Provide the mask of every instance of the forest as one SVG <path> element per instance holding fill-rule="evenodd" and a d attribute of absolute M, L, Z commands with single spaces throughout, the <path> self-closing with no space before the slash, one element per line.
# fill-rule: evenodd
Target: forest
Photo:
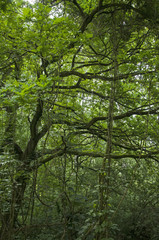
<path fill-rule="evenodd" d="M 159 240 L 159 100 L 159 0 L 29 0 L 1 0 L 0 5 L 0 240 Z"/>

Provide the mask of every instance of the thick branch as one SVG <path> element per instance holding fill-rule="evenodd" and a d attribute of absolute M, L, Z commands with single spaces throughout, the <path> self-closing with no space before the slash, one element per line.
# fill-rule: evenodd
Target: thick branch
<path fill-rule="evenodd" d="M 73 4 L 76 6 L 80 13 L 82 17 L 85 17 L 86 14 L 84 12 L 82 8 L 77 2 L 76 0 L 73 0 Z"/>
<path fill-rule="evenodd" d="M 99 75 L 104 72 L 96 73 L 97 74 L 90 73 L 86 73 L 84 74 L 74 70 L 70 70 L 72 71 L 64 71 L 59 74 L 60 77 L 65 77 L 75 75 L 73 76 L 77 76 L 84 79 L 100 79 L 104 81 L 115 81 L 123 79 L 126 79 L 131 76 L 135 76 L 149 74 L 154 73 L 157 71 L 152 71 L 140 72 L 140 71 L 124 74 L 118 75 L 114 78 L 115 77 L 108 77 Z"/>
<path fill-rule="evenodd" d="M 43 102 L 39 98 L 37 106 L 36 111 L 32 120 L 30 124 L 30 130 L 31 136 L 29 141 L 22 157 L 23 161 L 33 158 L 30 156 L 33 155 L 35 149 L 39 140 L 44 136 L 48 129 L 45 126 L 38 134 L 38 124 L 40 119 L 42 115 L 43 109 Z"/>
<path fill-rule="evenodd" d="M 139 154 L 141 153 L 135 154 L 111 154 L 111 158 L 116 159 L 132 158 L 135 159 L 141 159 L 154 157 L 154 154 L 159 154 L 159 151 L 154 151 L 156 152 L 150 152 L 147 154 Z M 80 151 L 76 150 L 68 150 L 70 149 L 66 150 L 66 153 L 69 154 L 80 156 L 86 156 L 93 157 L 97 158 L 97 157 L 101 158 L 106 157 L 105 153 L 93 152 Z"/>
<path fill-rule="evenodd" d="M 145 115 L 158 114 L 159 108 L 155 108 L 157 109 L 148 110 L 144 111 L 145 110 L 135 110 L 137 111 L 133 110 L 129 111 L 120 115 L 115 116 L 114 115 L 113 120 L 120 120 L 125 118 L 128 117 L 135 115 L 142 115 L 140 116 Z M 108 120 L 106 119 L 109 117 L 104 117 L 105 116 L 101 117 L 96 117 L 94 118 L 88 123 L 87 128 L 91 127 L 94 124 L 98 121 Z"/>
<path fill-rule="evenodd" d="M 36 137 L 37 133 L 37 125 L 39 121 L 40 117 L 41 119 L 43 108 L 43 103 L 39 98 L 38 102 L 35 115 L 34 116 L 30 124 L 30 128 L 31 136 L 32 138 Z"/>
<path fill-rule="evenodd" d="M 45 158 L 43 157 L 40 159 L 38 161 L 36 165 L 36 167 L 39 167 L 55 158 L 61 156 L 65 153 L 65 150 L 61 148 L 62 149 L 58 148 L 53 150 L 51 155 Z M 33 169 L 32 167 L 31 170 Z"/>

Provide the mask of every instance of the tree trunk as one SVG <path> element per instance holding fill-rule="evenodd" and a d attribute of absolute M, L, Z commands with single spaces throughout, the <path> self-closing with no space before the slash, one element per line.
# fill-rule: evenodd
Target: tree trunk
<path fill-rule="evenodd" d="M 104 239 L 108 239 L 109 237 L 110 228 L 109 211 L 109 201 L 110 193 L 111 181 L 110 183 L 111 175 L 111 165 L 112 143 L 113 125 L 114 105 L 115 93 L 116 87 L 116 83 L 115 79 L 117 78 L 118 72 L 118 65 L 117 56 L 118 52 L 117 48 L 116 29 L 116 22 L 115 17 L 113 12 L 112 17 L 112 35 L 111 37 L 113 54 L 112 52 L 113 66 L 113 73 L 114 79 L 111 83 L 110 90 L 109 107 L 108 110 L 107 131 L 107 138 L 106 155 L 103 160 L 101 172 L 99 174 L 99 207 L 100 211 L 102 214 L 99 220 L 99 224 L 100 228 L 103 224 L 101 231 L 97 236 L 97 240 Z"/>
<path fill-rule="evenodd" d="M 13 109 L 9 107 L 7 110 L 8 117 L 6 125 L 5 136 L 1 149 L 1 155 L 5 157 L 5 148 L 8 148 L 10 158 L 8 159 L 13 162 L 13 166 L 11 161 L 7 171 L 9 175 L 5 175 L 6 180 L 9 184 L 10 193 L 9 198 L 4 200 L 8 204 L 6 209 L 5 205 L 1 211 L 1 223 L 0 236 L 0 240 L 10 240 L 14 239 L 14 232 L 16 227 L 19 211 L 22 206 L 25 191 L 28 178 L 29 180 L 30 167 L 29 169 L 30 163 L 36 159 L 35 149 L 37 145 L 39 140 L 44 136 L 48 129 L 48 128 L 44 127 L 39 133 L 38 130 L 38 124 L 40 119 L 42 115 L 43 107 L 43 102 L 39 99 L 37 103 L 37 107 L 34 115 L 32 120 L 30 124 L 30 139 L 27 144 L 25 151 L 23 152 L 18 144 L 15 143 L 14 135 L 16 123 L 15 117 L 15 113 Z M 10 165 L 13 170 L 10 170 Z M 2 180 L 4 177 L 2 175 Z"/>
<path fill-rule="evenodd" d="M 3 215 L 3 213 L 1 214 L 2 224 L 0 232 L 0 239 L 3 240 L 10 240 L 14 239 L 14 232 L 16 227 L 18 214 L 20 209 L 22 205 L 22 201 L 24 196 L 24 194 L 26 187 L 26 178 L 25 178 L 22 176 L 20 176 L 17 180 L 16 178 L 16 183 L 13 183 L 12 190 L 12 196 L 10 201 L 9 202 L 10 205 L 6 212 L 5 210 Z"/>

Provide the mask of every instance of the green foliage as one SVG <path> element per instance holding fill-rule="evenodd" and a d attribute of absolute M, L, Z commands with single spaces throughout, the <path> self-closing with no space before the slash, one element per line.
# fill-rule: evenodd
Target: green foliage
<path fill-rule="evenodd" d="M 12 0 L 2 0 L 0 4 L 0 10 L 5 11 L 6 11 L 8 5 L 12 3 Z"/>
<path fill-rule="evenodd" d="M 93 240 L 97 239 L 132 240 L 159 239 L 158 225 L 159 217 L 159 211 L 158 190 L 159 186 L 158 165 L 158 112 L 158 89 L 158 5 L 157 1 L 124 1 L 39 1 L 32 4 L 25 1 L 14 1 L 14 5 L 6 1 L 1 1 L 0 30 L 0 133 L 0 236 L 1 240 L 24 239 L 30 240 L 37 239 Z"/>

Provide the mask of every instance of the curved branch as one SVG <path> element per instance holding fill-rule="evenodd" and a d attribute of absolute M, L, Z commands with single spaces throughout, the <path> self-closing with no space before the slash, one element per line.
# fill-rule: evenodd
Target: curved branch
<path fill-rule="evenodd" d="M 83 10 L 81 6 L 78 4 L 76 0 L 73 0 L 73 4 L 76 6 L 80 13 L 83 18 L 86 16 L 86 15 Z"/>
<path fill-rule="evenodd" d="M 38 130 L 38 124 L 43 112 L 43 101 L 40 99 L 39 98 L 37 105 L 36 111 L 32 120 L 30 124 L 30 132 L 31 136 L 29 141 L 23 154 L 22 159 L 24 161 L 29 160 L 27 159 L 32 159 L 32 155 L 34 155 L 34 152 L 37 145 L 39 141 L 45 134 L 48 130 L 50 126 L 44 126 L 42 130 L 39 133 Z"/>
<path fill-rule="evenodd" d="M 42 115 L 43 108 L 43 104 L 42 100 L 39 99 L 38 102 L 35 115 L 34 116 L 30 124 L 30 130 L 32 139 L 33 138 L 37 135 L 37 124 Z"/>
<path fill-rule="evenodd" d="M 145 75 L 146 74 L 156 73 L 155 69 L 154 71 L 139 72 L 141 71 L 139 71 L 125 74 L 121 74 L 116 77 L 117 78 L 102 76 L 104 75 L 98 75 L 105 72 L 101 72 L 94 74 L 89 72 L 84 74 L 74 70 L 70 70 L 72 71 L 64 71 L 59 74 L 60 77 L 65 77 L 75 75 L 73 76 L 77 76 L 84 79 L 100 79 L 104 81 L 110 81 L 110 82 L 115 80 L 116 81 L 123 79 L 126 79 L 131 76 Z"/>
<path fill-rule="evenodd" d="M 125 118 L 128 117 L 135 115 L 140 115 L 140 116 L 152 114 L 158 114 L 159 108 L 158 106 L 158 108 L 150 110 L 142 111 L 144 110 L 132 110 L 127 112 L 113 117 L 113 120 L 120 120 Z M 105 116 L 101 117 L 96 117 L 94 118 L 88 123 L 87 128 L 89 128 L 98 121 L 108 120 L 107 119 L 107 117 L 103 117 Z"/>

